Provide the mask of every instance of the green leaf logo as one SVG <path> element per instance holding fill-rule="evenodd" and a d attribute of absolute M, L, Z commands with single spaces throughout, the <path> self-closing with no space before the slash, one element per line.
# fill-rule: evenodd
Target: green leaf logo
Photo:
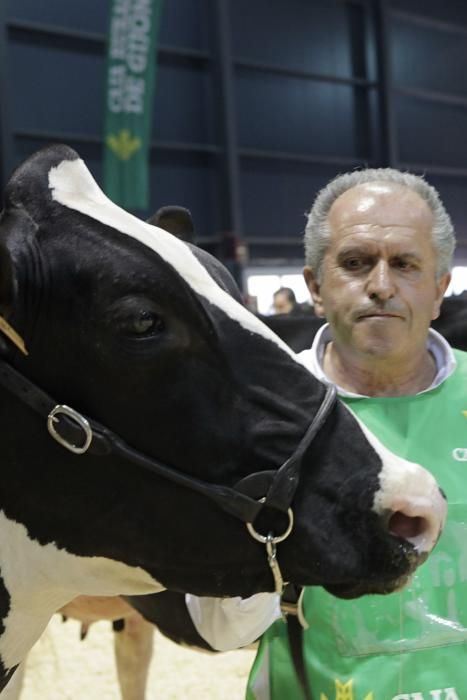
<path fill-rule="evenodd" d="M 133 137 L 128 129 L 123 129 L 115 135 L 111 134 L 107 137 L 107 144 L 119 159 L 125 161 L 129 160 L 137 150 L 141 148 L 142 144 L 140 139 L 137 137 Z"/>
<path fill-rule="evenodd" d="M 335 679 L 335 687 L 336 691 L 335 696 L 335 700 L 355 700 L 353 686 L 353 679 L 351 679 L 345 683 Z M 364 700 L 374 700 L 373 692 L 369 692 L 365 697 Z M 327 696 L 323 693 L 320 693 L 320 700 L 328 700 Z"/>

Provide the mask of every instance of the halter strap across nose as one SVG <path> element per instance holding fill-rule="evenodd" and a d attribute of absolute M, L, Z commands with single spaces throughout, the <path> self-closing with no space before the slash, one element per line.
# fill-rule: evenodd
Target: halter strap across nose
<path fill-rule="evenodd" d="M 261 472 L 247 476 L 235 486 L 239 489 L 251 492 L 262 488 L 266 495 L 257 500 L 265 506 L 271 507 L 283 512 L 287 512 L 288 518 L 288 523 L 284 531 L 280 533 L 269 532 L 265 535 L 259 533 L 252 522 L 246 522 L 248 531 L 253 538 L 265 545 L 268 563 L 273 577 L 275 592 L 282 596 L 286 585 L 277 558 L 277 544 L 285 540 L 290 534 L 293 528 L 294 520 L 293 511 L 290 507 L 298 485 L 302 460 L 307 449 L 327 418 L 335 403 L 337 392 L 335 387 L 331 385 L 327 389 L 322 403 L 312 422 L 292 456 L 276 471 Z M 271 484 L 266 489 L 268 478 Z"/>
<path fill-rule="evenodd" d="M 279 469 L 254 473 L 246 477 L 236 484 L 235 488 L 245 494 L 256 498 L 262 502 L 264 507 L 269 507 L 286 513 L 290 507 L 298 485 L 301 465 L 304 455 L 311 443 L 327 419 L 336 401 L 337 392 L 334 385 L 329 385 L 326 390 L 322 403 L 301 441 L 293 453 Z"/>
<path fill-rule="evenodd" d="M 97 457 L 113 456 L 121 458 L 172 482 L 208 497 L 226 512 L 246 523 L 252 523 L 264 507 L 273 508 L 285 513 L 289 511 L 298 483 L 303 455 L 329 415 L 335 403 L 336 391 L 334 387 L 328 388 L 321 406 L 301 441 L 291 457 L 277 470 L 268 470 L 251 475 L 240 481 L 234 488 L 210 483 L 185 474 L 172 467 L 142 453 L 128 445 L 118 436 L 107 428 L 77 411 L 56 401 L 36 385 L 4 361 L 0 359 L 0 384 L 45 420 L 49 433 L 60 445 L 81 458 L 87 454 Z"/>

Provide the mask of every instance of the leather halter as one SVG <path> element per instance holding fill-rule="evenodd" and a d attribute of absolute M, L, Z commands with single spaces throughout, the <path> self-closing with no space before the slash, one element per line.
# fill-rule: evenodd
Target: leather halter
<path fill-rule="evenodd" d="M 0 385 L 2 386 L 46 420 L 49 433 L 60 444 L 78 456 L 87 453 L 97 456 L 113 456 L 122 458 L 174 483 L 206 496 L 226 512 L 250 525 L 266 506 L 290 515 L 289 510 L 298 485 L 301 463 L 305 452 L 333 409 L 336 399 L 336 390 L 332 385 L 327 388 L 323 401 L 312 422 L 293 454 L 279 469 L 260 472 L 245 477 L 232 488 L 203 481 L 185 474 L 172 467 L 142 453 L 128 445 L 118 436 L 107 428 L 65 405 L 59 404 L 40 388 L 4 361 L 0 359 Z M 271 532 L 266 538 L 271 538 Z"/>

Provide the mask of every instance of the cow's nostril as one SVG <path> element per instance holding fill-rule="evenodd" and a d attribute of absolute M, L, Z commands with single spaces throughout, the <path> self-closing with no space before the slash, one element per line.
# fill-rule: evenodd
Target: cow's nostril
<path fill-rule="evenodd" d="M 409 516 L 400 511 L 397 511 L 390 516 L 388 527 L 390 534 L 409 540 L 416 538 L 425 533 L 429 528 L 429 524 L 424 517 L 416 516 Z"/>

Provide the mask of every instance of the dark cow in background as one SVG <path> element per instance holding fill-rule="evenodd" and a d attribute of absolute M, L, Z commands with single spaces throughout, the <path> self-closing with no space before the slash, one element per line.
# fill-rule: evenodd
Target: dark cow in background
<path fill-rule="evenodd" d="M 432 326 L 447 339 L 451 346 L 462 350 L 467 351 L 467 293 L 456 296 L 451 296 L 444 299 L 442 304 L 439 318 L 432 322 Z"/>
<path fill-rule="evenodd" d="M 195 244 L 195 231 L 191 213 L 188 209 L 177 206 L 164 206 L 157 210 L 154 215 L 147 220 L 147 223 L 160 228 L 171 233 L 179 239 L 189 243 Z"/>
<path fill-rule="evenodd" d="M 266 316 L 259 316 L 259 318 L 275 332 L 283 341 L 297 353 L 303 350 L 310 348 L 316 333 L 325 322 L 323 318 L 318 318 L 311 310 L 304 313 L 281 314 Z"/>
<path fill-rule="evenodd" d="M 65 146 L 53 146 L 32 156 L 13 175 L 7 187 L 0 222 L 0 397 L 2 441 L 2 484 L 0 500 L 0 687 L 4 687 L 53 614 L 79 596 L 142 596 L 140 608 L 145 615 L 144 595 L 165 590 L 215 596 L 242 596 L 281 588 L 269 565 L 266 545 L 251 536 L 251 527 L 265 539 L 290 535 L 278 545 L 275 562 L 285 580 L 304 585 L 322 585 L 337 596 L 352 597 L 371 592 L 387 593 L 401 586 L 436 544 L 445 515 L 445 503 L 430 473 L 391 454 L 301 365 L 285 343 L 231 297 L 235 289 L 222 267 L 210 256 L 121 210 L 103 195 L 77 154 Z"/>

